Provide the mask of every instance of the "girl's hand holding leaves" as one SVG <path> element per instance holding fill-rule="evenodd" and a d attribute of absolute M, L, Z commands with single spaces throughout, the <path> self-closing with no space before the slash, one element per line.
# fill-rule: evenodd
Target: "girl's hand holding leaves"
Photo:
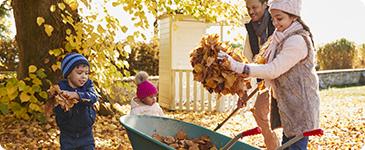
<path fill-rule="evenodd" d="M 193 69 L 194 80 L 201 82 L 204 87 L 210 92 L 213 92 L 224 95 L 229 94 L 236 94 L 241 95 L 246 92 L 247 89 L 251 88 L 250 80 L 245 77 L 242 73 L 238 73 L 232 70 L 237 70 L 234 68 L 238 68 L 248 62 L 246 58 L 242 56 L 237 53 L 235 53 L 235 49 L 231 48 L 227 43 L 223 43 L 219 41 L 219 37 L 216 33 L 212 35 L 208 35 L 202 38 L 199 46 L 192 50 L 190 54 L 190 59 Z"/>

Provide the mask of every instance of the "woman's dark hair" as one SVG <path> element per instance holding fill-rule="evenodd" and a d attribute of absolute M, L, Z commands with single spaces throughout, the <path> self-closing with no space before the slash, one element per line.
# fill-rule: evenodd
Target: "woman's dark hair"
<path fill-rule="evenodd" d="M 302 17 L 298 17 L 297 21 L 302 25 L 305 30 L 309 32 L 309 35 L 311 39 L 313 46 L 314 47 L 313 35 L 310 30 L 310 28 L 305 24 L 301 18 Z"/>
<path fill-rule="evenodd" d="M 291 17 L 298 17 L 297 21 L 303 26 L 303 29 L 309 32 L 309 36 L 310 36 L 313 47 L 314 47 L 314 44 L 313 35 L 310 30 L 310 29 L 304 22 L 301 18 L 301 17 L 295 15 L 285 12 L 283 12 L 287 14 Z"/>

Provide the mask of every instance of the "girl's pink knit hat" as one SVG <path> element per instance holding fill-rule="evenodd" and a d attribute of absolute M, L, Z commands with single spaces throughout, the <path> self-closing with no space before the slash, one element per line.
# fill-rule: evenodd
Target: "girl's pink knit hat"
<path fill-rule="evenodd" d="M 142 71 L 141 71 L 137 73 L 135 77 L 135 81 L 137 85 L 137 98 L 139 98 L 141 100 L 148 96 L 151 96 L 157 94 L 157 88 L 149 81 L 148 80 L 148 74 L 146 72 Z"/>
<path fill-rule="evenodd" d="M 137 91 L 137 98 L 139 98 L 141 100 L 145 98 L 146 97 L 157 94 L 157 88 L 150 82 L 146 80 L 147 81 L 141 82 L 143 83 L 138 84 Z"/>

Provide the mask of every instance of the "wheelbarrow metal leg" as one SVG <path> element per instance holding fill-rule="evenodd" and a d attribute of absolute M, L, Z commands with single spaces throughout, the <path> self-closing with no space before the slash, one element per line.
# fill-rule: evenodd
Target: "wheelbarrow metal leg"
<path fill-rule="evenodd" d="M 300 135 L 296 136 L 285 143 L 276 150 L 283 150 L 293 144 L 300 140 L 304 137 L 303 135 Z"/>
<path fill-rule="evenodd" d="M 234 115 L 240 108 L 238 107 L 236 108 L 235 109 L 232 113 L 231 111 L 231 113 L 224 121 L 218 124 L 218 126 L 212 131 L 217 131 L 227 120 L 228 122 L 228 119 Z M 255 95 L 258 90 L 258 86 L 254 91 L 252 91 L 245 101 L 247 101 Z"/>
<path fill-rule="evenodd" d="M 316 136 L 314 135 L 322 136 L 323 134 L 323 130 L 321 129 L 317 129 L 309 131 L 302 133 L 304 134 L 298 135 L 296 136 L 285 143 L 276 150 L 283 150 L 293 144 L 297 142 L 303 138 L 303 137 L 310 136 Z"/>
<path fill-rule="evenodd" d="M 239 139 L 243 137 L 248 136 L 259 134 L 262 132 L 260 128 L 258 127 L 251 129 L 243 132 L 239 134 L 236 136 L 225 145 L 222 149 L 223 150 L 229 150 Z"/>
<path fill-rule="evenodd" d="M 239 135 L 236 136 L 225 145 L 222 149 L 223 150 L 229 150 L 241 137 L 240 133 Z"/>

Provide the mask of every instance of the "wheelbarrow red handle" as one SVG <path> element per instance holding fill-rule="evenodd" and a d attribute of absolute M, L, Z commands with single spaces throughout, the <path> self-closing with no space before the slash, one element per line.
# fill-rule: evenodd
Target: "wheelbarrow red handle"
<path fill-rule="evenodd" d="M 322 136 L 323 134 L 323 130 L 321 129 L 317 129 L 309 131 L 303 133 L 303 136 Z"/>
<path fill-rule="evenodd" d="M 262 132 L 261 129 L 262 128 L 257 127 L 249 130 L 244 131 L 236 136 L 225 145 L 222 149 L 223 150 L 228 150 L 241 138 L 246 137 L 244 136 L 249 136 L 259 134 Z"/>
<path fill-rule="evenodd" d="M 257 127 L 243 132 L 241 134 L 241 138 L 247 136 L 249 136 L 259 134 L 262 132 L 260 127 Z"/>
<path fill-rule="evenodd" d="M 231 111 L 231 113 L 224 121 L 218 124 L 218 126 L 212 131 L 217 131 L 227 120 L 228 122 L 228 119 L 234 115 L 240 108 L 238 107 L 236 108 L 235 109 L 232 113 Z M 259 89 L 259 88 L 258 86 L 255 90 L 254 88 L 254 92 L 253 90 L 245 100 L 246 101 L 247 101 L 255 95 L 253 94 L 257 94 L 256 93 Z"/>
<path fill-rule="evenodd" d="M 276 150 L 283 150 L 293 144 L 300 140 L 304 137 L 313 136 L 322 136 L 323 134 L 323 130 L 321 129 L 316 129 L 309 131 L 302 133 L 304 134 L 298 135 L 296 136 L 285 143 Z"/>

